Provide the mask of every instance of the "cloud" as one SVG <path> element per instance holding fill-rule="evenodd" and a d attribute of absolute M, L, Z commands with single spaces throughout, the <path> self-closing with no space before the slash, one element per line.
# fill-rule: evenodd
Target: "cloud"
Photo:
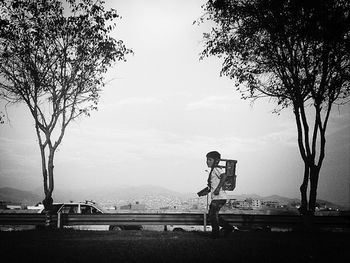
<path fill-rule="evenodd" d="M 116 108 L 135 107 L 143 107 L 147 105 L 159 105 L 163 103 L 163 100 L 160 99 L 155 97 L 149 97 L 151 96 L 147 97 L 130 97 L 116 101 L 113 103 L 106 104 L 102 106 L 101 105 L 101 109 L 111 109 Z"/>
<path fill-rule="evenodd" d="M 211 109 L 218 110 L 227 110 L 231 108 L 233 103 L 234 98 L 229 97 L 225 96 L 209 96 L 197 101 L 192 102 L 188 103 L 185 109 L 185 110 L 189 111 L 198 110 L 204 110 L 202 109 L 211 110 Z"/>
<path fill-rule="evenodd" d="M 4 162 L 4 165 L 8 166 L 10 162 L 14 165 L 19 169 L 26 167 L 35 167 L 40 160 L 40 154 L 38 145 L 36 141 L 30 141 L 27 139 L 22 139 L 22 140 L 3 137 L 4 138 L 0 138 L 0 157 L 1 155 L 0 163 Z M 34 152 L 38 154 L 37 158 L 33 159 L 31 155 Z"/>
<path fill-rule="evenodd" d="M 286 146 L 295 147 L 297 146 L 297 132 L 295 127 L 290 125 L 288 125 L 284 127 L 282 126 L 281 130 L 269 133 L 259 138 L 260 142 L 265 144 L 269 144 L 273 143 L 274 144 L 278 144 Z"/>
<path fill-rule="evenodd" d="M 260 140 L 256 139 L 243 139 L 231 136 L 227 137 L 190 135 L 156 129 L 124 129 L 116 128 L 106 129 L 106 127 L 94 127 L 82 130 L 78 129 L 71 130 L 65 139 L 62 149 L 56 156 L 57 165 L 63 166 L 66 163 L 76 163 L 92 168 L 97 166 L 112 167 L 116 168 L 138 163 L 133 169 L 141 169 L 143 163 L 152 162 L 168 163 L 172 160 L 177 163 L 186 162 L 193 160 L 201 160 L 209 150 L 216 149 L 220 151 L 228 158 L 233 158 L 240 153 L 251 153 L 264 147 L 264 143 Z"/>
<path fill-rule="evenodd" d="M 29 142 L 27 139 L 13 139 L 5 137 L 0 137 L 0 186 L 11 186 L 20 188 L 27 187 L 32 187 L 35 182 L 39 184 L 41 179 L 40 174 L 41 170 L 40 153 L 37 144 L 34 140 Z"/>

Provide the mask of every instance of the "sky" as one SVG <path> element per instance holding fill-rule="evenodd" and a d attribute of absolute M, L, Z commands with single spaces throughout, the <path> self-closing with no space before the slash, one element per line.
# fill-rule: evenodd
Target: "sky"
<path fill-rule="evenodd" d="M 299 190 L 303 173 L 303 163 L 298 150 L 294 116 L 291 109 L 286 109 L 280 115 L 272 114 L 275 104 L 268 100 L 256 101 L 253 105 L 248 101 L 241 100 L 233 82 L 225 77 L 220 77 L 221 60 L 213 57 L 200 60 L 199 55 L 203 48 L 202 33 L 210 31 L 210 24 L 192 25 L 203 13 L 201 6 L 205 0 L 106 0 L 106 6 L 117 10 L 122 17 L 112 35 L 117 39 L 122 39 L 128 48 L 133 49 L 134 55 L 127 56 L 127 63 L 119 62 L 109 70 L 106 76 L 106 85 L 102 92 L 98 110 L 88 118 L 82 118 L 70 124 L 55 157 L 55 189 L 74 189 L 150 185 L 161 186 L 178 192 L 195 193 L 206 185 L 206 153 L 213 150 L 219 151 L 223 158 L 237 160 L 237 186 L 232 194 L 256 194 L 267 196 L 275 194 L 293 198 L 300 198 Z M 24 190 L 31 190 L 42 186 L 41 159 L 33 121 L 26 106 L 18 104 L 6 108 L 9 121 L 0 126 L 0 187 L 13 187 Z M 318 190 L 318 198 L 350 206 L 350 105 L 333 109 L 327 132 L 326 157 L 321 171 Z"/>

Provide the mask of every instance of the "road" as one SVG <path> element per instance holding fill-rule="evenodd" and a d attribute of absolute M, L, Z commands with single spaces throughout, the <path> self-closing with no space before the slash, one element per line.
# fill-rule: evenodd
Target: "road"
<path fill-rule="evenodd" d="M 100 263 L 105 262 L 190 262 L 285 262 L 350 262 L 350 252 L 349 247 L 350 233 L 329 233 L 257 232 L 234 232 L 229 237 L 212 240 L 207 232 L 189 232 L 185 233 L 150 231 L 123 231 L 119 232 L 103 231 L 80 231 L 64 229 L 64 230 L 40 231 L 36 230 L 24 231 L 0 232 L 0 240 L 1 254 L 7 257 L 7 262 L 96 262 Z"/>

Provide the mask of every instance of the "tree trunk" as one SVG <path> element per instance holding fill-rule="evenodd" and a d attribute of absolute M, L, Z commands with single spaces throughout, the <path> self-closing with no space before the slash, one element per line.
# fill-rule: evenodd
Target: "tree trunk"
<path fill-rule="evenodd" d="M 317 193 L 318 182 L 320 169 L 316 166 L 315 166 L 311 168 L 310 177 L 310 190 L 309 203 L 309 207 L 308 209 L 311 214 L 314 214 L 315 212 L 316 203 Z"/>
<path fill-rule="evenodd" d="M 44 147 L 41 146 L 42 169 L 43 175 L 43 182 L 45 198 L 43 202 L 43 203 L 45 210 L 51 210 L 52 201 L 49 200 L 52 199 L 52 194 L 54 187 L 53 166 L 54 168 L 53 161 L 53 153 L 50 151 L 49 157 L 47 162 L 46 159 Z"/>
<path fill-rule="evenodd" d="M 54 154 L 54 149 L 50 148 L 48 158 L 46 158 L 45 147 L 48 145 L 43 145 L 40 138 L 39 142 L 41 154 L 42 162 L 43 184 L 44 190 L 44 194 L 45 196 L 43 201 L 41 202 L 43 203 L 46 216 L 45 221 L 45 225 L 47 228 L 51 227 L 52 212 L 52 208 L 53 200 L 52 195 L 54 188 L 54 179 L 53 172 L 54 164 L 53 166 Z"/>
<path fill-rule="evenodd" d="M 304 176 L 302 184 L 300 187 L 301 197 L 301 205 L 299 209 L 299 211 L 302 215 L 307 213 L 308 207 L 307 192 L 309 177 L 309 172 L 310 170 L 307 164 L 305 164 L 304 169 Z"/>
<path fill-rule="evenodd" d="M 52 225 L 52 208 L 53 200 L 51 195 L 53 194 L 51 193 L 46 195 L 45 196 L 45 200 L 44 198 L 43 203 L 45 210 L 45 216 L 46 214 L 45 221 L 45 226 L 46 228 L 50 228 Z"/>
<path fill-rule="evenodd" d="M 304 103 L 298 103 L 300 104 L 294 103 L 294 110 L 295 118 L 297 126 L 298 140 L 299 151 L 304 162 L 304 172 L 303 181 L 300 187 L 301 199 L 301 205 L 299 209 L 300 214 L 304 215 L 308 214 L 308 202 L 307 195 L 308 185 L 310 174 L 310 161 L 309 157 L 308 144 L 308 127 L 304 117 L 304 121 L 302 121 L 302 114 L 306 114 L 302 109 Z"/>

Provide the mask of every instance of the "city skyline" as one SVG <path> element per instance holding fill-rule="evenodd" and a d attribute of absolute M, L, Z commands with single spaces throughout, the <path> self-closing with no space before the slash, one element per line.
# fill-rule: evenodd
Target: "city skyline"
<path fill-rule="evenodd" d="M 55 203 L 67 202 L 82 203 L 89 202 L 98 204 L 102 206 L 117 206 L 145 204 L 152 208 L 169 206 L 179 204 L 198 203 L 207 204 L 208 200 L 206 196 L 199 196 L 195 193 L 183 193 L 170 190 L 166 188 L 153 185 L 143 185 L 131 187 L 120 187 L 82 189 L 76 191 L 61 189 L 56 190 L 53 197 Z M 0 202 L 4 204 L 27 206 L 41 206 L 41 197 L 37 189 L 29 191 L 6 187 L 0 189 Z M 227 192 L 227 199 L 229 203 L 236 202 L 247 202 L 252 204 L 257 201 L 262 203 L 282 205 L 290 205 L 295 206 L 300 205 L 300 198 L 290 198 L 273 194 L 268 196 L 261 196 L 253 193 L 249 194 L 244 194 L 238 195 L 231 191 Z M 342 204 L 333 203 L 328 200 L 317 199 L 318 205 L 334 208 L 346 209 L 348 208 L 341 205 Z"/>

